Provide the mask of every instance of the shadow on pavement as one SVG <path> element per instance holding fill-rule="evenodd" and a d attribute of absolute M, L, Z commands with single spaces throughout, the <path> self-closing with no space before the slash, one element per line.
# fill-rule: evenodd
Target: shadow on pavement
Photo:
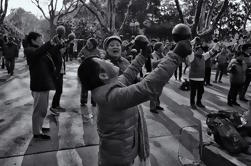
<path fill-rule="evenodd" d="M 23 159 L 22 166 L 34 165 L 39 166 L 51 165 L 56 166 L 57 164 L 57 158 L 56 153 L 53 153 L 53 155 L 50 153 L 43 153 L 46 152 L 57 151 L 59 147 L 59 140 L 58 136 L 59 128 L 58 121 L 58 117 L 56 117 L 52 115 L 48 115 L 50 130 L 48 134 L 51 136 L 51 140 L 45 141 L 39 141 L 32 138 L 26 151 Z M 38 154 L 41 153 L 40 155 L 32 155 L 34 154 Z"/>

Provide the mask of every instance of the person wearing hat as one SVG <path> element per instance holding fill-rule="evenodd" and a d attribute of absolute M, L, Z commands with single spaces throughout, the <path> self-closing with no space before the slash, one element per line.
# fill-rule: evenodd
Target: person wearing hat
<path fill-rule="evenodd" d="M 63 58 L 66 51 L 66 46 L 63 39 L 65 32 L 65 27 L 61 25 L 56 28 L 57 35 L 59 39 L 60 43 L 59 45 L 55 46 L 54 46 L 48 51 L 53 61 L 56 68 L 56 70 L 54 74 L 55 78 L 54 80 L 55 84 L 56 91 L 53 97 L 53 99 L 51 105 L 50 110 L 52 114 L 58 116 L 59 114 L 59 112 L 64 112 L 65 110 L 66 109 L 61 106 L 60 102 L 63 91 L 63 77 L 65 74 L 65 62 L 64 58 Z"/>
<path fill-rule="evenodd" d="M 246 93 L 248 88 L 251 81 L 251 43 L 247 43 L 242 46 L 242 53 L 244 54 L 244 58 L 243 59 L 247 66 L 246 73 L 245 71 L 246 75 L 246 79 L 243 85 L 242 89 L 240 93 L 239 99 L 242 101 L 246 102 L 248 101 L 245 96 Z"/>
<path fill-rule="evenodd" d="M 134 159 L 138 156 L 141 162 L 146 162 L 150 163 L 149 159 L 150 153 L 148 136 L 147 132 L 147 128 L 142 109 L 140 109 L 140 104 L 146 102 L 161 92 L 163 87 L 173 74 L 174 71 L 184 58 L 189 54 L 191 54 L 191 47 L 189 39 L 178 42 L 172 52 L 169 52 L 152 72 L 139 82 L 135 83 L 137 76 L 149 55 L 149 42 L 147 38 L 142 36 L 135 39 L 135 46 L 140 52 L 125 71 L 120 76 L 119 68 L 109 61 L 95 57 L 91 57 L 82 62 L 82 63 L 78 69 L 78 76 L 85 89 L 92 90 L 94 99 L 97 103 L 98 107 L 97 127 L 100 144 L 99 142 L 98 166 L 129 166 L 133 165 Z M 113 56 L 119 56 L 121 53 L 121 41 L 116 37 L 105 45 L 106 51 L 113 54 Z"/>
<path fill-rule="evenodd" d="M 121 47 L 122 49 L 122 42 L 119 36 L 111 36 L 107 38 L 106 38 L 104 42 L 104 49 L 106 52 L 106 54 L 105 59 L 110 60 L 115 66 L 119 67 L 119 74 L 123 74 L 123 73 L 127 68 L 130 64 L 130 63 L 126 58 L 122 57 L 120 50 Z"/>
<path fill-rule="evenodd" d="M 199 37 L 196 37 L 195 39 L 190 42 L 193 43 L 193 53 L 187 57 L 188 59 L 189 65 L 190 63 L 189 77 L 191 89 L 190 94 L 190 105 L 192 109 L 197 109 L 196 105 L 199 107 L 204 108 L 206 107 L 201 102 L 204 91 L 204 87 L 205 67 L 205 61 L 211 57 L 216 55 L 215 52 L 218 51 L 219 47 L 219 44 L 217 44 L 209 51 L 204 53 L 201 41 Z M 195 106 L 195 97 L 197 94 L 197 98 L 196 104 Z"/>
<path fill-rule="evenodd" d="M 98 48 L 98 43 L 96 39 L 94 38 L 89 38 L 86 42 L 85 46 L 82 48 L 78 55 L 81 59 L 81 61 L 82 61 L 87 58 L 94 56 L 100 57 L 100 50 Z M 83 87 L 81 87 L 81 93 L 80 102 L 81 106 L 86 106 L 88 99 L 88 90 L 87 90 Z M 92 106 L 96 106 L 96 104 L 92 96 L 91 98 L 91 102 Z M 92 117 L 92 115 L 91 113 L 87 116 Z"/>

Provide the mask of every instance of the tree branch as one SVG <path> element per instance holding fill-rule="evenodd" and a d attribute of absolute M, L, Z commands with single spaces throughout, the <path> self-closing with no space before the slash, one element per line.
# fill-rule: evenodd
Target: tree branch
<path fill-rule="evenodd" d="M 180 5 L 179 0 L 175 0 L 176 5 L 179 15 L 179 16 L 181 23 L 185 23 L 184 18 Z"/>
<path fill-rule="evenodd" d="M 212 24 L 212 26 L 207 30 L 200 34 L 199 35 L 199 36 L 203 36 L 213 33 L 213 32 L 215 29 L 217 25 L 217 24 L 219 21 L 222 15 L 227 8 L 229 3 L 229 0 L 224 0 L 223 4 L 220 10 L 220 11 L 216 17 L 216 18 Z"/>
<path fill-rule="evenodd" d="M 3 7 L 2 4 L 3 0 L 1 0 L 1 10 L 2 8 L 0 15 L 1 13 L 0 18 L 0 23 L 2 24 L 7 12 L 8 6 L 8 0 L 5 0 L 4 6 L 4 10 L 2 7 Z"/>
<path fill-rule="evenodd" d="M 204 29 L 206 29 L 208 27 L 211 20 L 213 11 L 217 3 L 217 0 L 214 0 L 212 6 L 211 6 L 209 11 L 207 15 L 206 22 Z"/>
<path fill-rule="evenodd" d="M 83 1 L 85 0 L 80 0 L 85 8 L 89 10 L 97 19 L 99 22 L 101 26 L 104 31 L 109 32 L 109 30 L 108 30 L 106 25 L 104 23 L 102 19 L 103 18 L 100 18 L 99 14 L 96 12 L 98 11 L 96 11 L 89 6 Z"/>
<path fill-rule="evenodd" d="M 78 7 L 78 1 L 74 2 L 73 1 L 67 9 L 65 6 L 65 9 L 64 13 L 60 13 L 58 16 L 57 21 L 58 21 L 63 17 L 75 11 Z M 75 6 L 73 9 L 72 7 L 75 5 Z"/>
<path fill-rule="evenodd" d="M 124 19 L 119 29 L 119 34 L 121 32 L 128 18 L 131 5 L 132 5 L 132 1 L 134 0 L 130 0 L 127 6 L 127 11 L 126 11 Z"/>
<path fill-rule="evenodd" d="M 41 7 L 39 3 L 39 0 L 31 0 L 32 3 L 37 6 L 40 11 L 41 11 L 43 15 L 46 20 L 48 20 L 50 19 L 46 16 L 44 11 Z"/>
<path fill-rule="evenodd" d="M 192 26 L 192 30 L 191 28 L 192 34 L 192 36 L 196 36 L 197 34 L 197 28 L 199 23 L 201 12 L 202 7 L 203 3 L 203 0 L 199 0 L 197 5 L 196 12 L 193 25 Z"/>

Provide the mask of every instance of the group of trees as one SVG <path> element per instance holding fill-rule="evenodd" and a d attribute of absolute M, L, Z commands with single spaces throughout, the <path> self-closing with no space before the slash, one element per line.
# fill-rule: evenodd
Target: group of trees
<path fill-rule="evenodd" d="M 21 8 L 12 10 L 10 14 L 6 19 L 26 34 L 29 30 L 39 30 L 46 33 L 50 36 L 54 35 L 56 26 L 61 24 L 66 26 L 68 33 L 74 32 L 79 37 L 87 38 L 86 37 L 94 36 L 102 38 L 108 35 L 116 33 L 125 36 L 130 36 L 132 32 L 132 28 L 129 23 L 137 21 L 139 24 L 138 33 L 144 33 L 151 37 L 156 37 L 164 39 L 170 39 L 172 27 L 176 24 L 181 22 L 187 24 L 191 27 L 193 36 L 200 36 L 204 38 L 209 38 L 214 34 L 216 29 L 221 37 L 225 37 L 230 34 L 233 35 L 238 32 L 245 30 L 249 21 L 251 20 L 251 2 L 248 0 L 165 0 L 84 0 L 64 0 L 60 7 L 58 0 L 47 0 L 48 13 L 46 13 L 40 0 L 30 0 L 41 12 L 43 16 L 43 19 L 38 19 L 31 13 L 26 12 Z M 8 5 L 8 0 L 0 0 L 1 4 L 0 9 L 0 24 L 4 17 L 5 18 Z"/>

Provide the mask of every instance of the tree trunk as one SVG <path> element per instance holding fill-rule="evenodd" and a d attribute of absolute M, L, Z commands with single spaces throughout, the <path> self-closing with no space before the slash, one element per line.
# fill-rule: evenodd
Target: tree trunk
<path fill-rule="evenodd" d="M 251 9 L 249 9 L 247 14 L 244 20 L 243 29 L 244 30 L 246 30 L 246 27 L 249 16 L 251 13 Z"/>
<path fill-rule="evenodd" d="M 52 38 L 56 33 L 56 25 L 54 24 L 54 20 L 50 20 L 49 22 L 50 28 L 50 38 Z"/>
<path fill-rule="evenodd" d="M 176 5 L 179 15 L 179 16 L 181 23 L 182 23 L 186 22 L 184 21 L 184 17 L 180 6 L 179 0 L 175 0 Z"/>
<path fill-rule="evenodd" d="M 199 24 L 201 12 L 201 9 L 203 4 L 203 0 L 199 0 L 197 5 L 196 12 L 193 25 L 191 30 L 192 34 L 193 37 L 197 36 L 197 29 Z"/>
<path fill-rule="evenodd" d="M 216 18 L 210 27 L 211 28 L 209 28 L 205 31 L 198 35 L 203 38 L 204 37 L 208 37 L 206 36 L 211 35 L 213 34 L 215 29 L 216 29 L 217 25 L 217 24 L 221 18 L 223 13 L 227 8 L 228 6 L 229 0 L 225 0 L 220 10 L 220 11 L 216 17 Z"/>

